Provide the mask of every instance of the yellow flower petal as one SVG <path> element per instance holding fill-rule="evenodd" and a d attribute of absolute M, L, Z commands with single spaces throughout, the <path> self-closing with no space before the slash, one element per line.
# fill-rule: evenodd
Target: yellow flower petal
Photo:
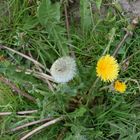
<path fill-rule="evenodd" d="M 111 81 L 111 82 L 115 80 L 115 78 L 116 80 L 118 75 L 119 69 L 119 64 L 118 64 L 116 59 L 112 56 L 108 55 L 104 56 L 102 56 L 97 63 L 96 72 L 97 72 L 97 76 L 99 77 L 104 81 Z"/>
<path fill-rule="evenodd" d="M 125 83 L 123 82 L 121 82 L 117 80 L 116 82 L 115 80 L 114 88 L 115 90 L 121 93 L 124 93 L 125 92 L 127 87 Z"/>

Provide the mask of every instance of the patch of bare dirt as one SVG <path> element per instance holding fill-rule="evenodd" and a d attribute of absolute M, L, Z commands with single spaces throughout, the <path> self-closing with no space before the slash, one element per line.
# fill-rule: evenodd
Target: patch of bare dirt
<path fill-rule="evenodd" d="M 130 0 L 132 1 L 128 0 L 119 0 L 119 2 L 126 14 L 130 16 L 131 17 L 139 17 L 140 19 L 140 0 Z"/>

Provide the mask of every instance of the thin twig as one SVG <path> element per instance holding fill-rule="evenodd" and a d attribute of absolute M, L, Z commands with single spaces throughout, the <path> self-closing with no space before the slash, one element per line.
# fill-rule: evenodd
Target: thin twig
<path fill-rule="evenodd" d="M 54 93 L 54 89 L 52 83 L 49 81 L 45 79 L 44 82 L 48 84 L 48 88 Z"/>
<path fill-rule="evenodd" d="M 17 131 L 26 127 L 34 125 L 40 123 L 47 122 L 52 120 L 52 118 L 44 118 L 46 119 L 41 119 L 36 121 L 30 122 L 25 124 L 12 129 L 9 131 L 13 132 Z"/>
<path fill-rule="evenodd" d="M 70 32 L 69 21 L 67 9 L 67 5 L 65 1 L 64 3 L 64 7 L 65 19 L 66 26 L 67 36 L 67 37 L 70 42 Z M 71 53 L 71 55 L 74 59 L 75 58 L 75 54 L 73 49 L 72 46 L 68 45 Z"/>
<path fill-rule="evenodd" d="M 68 15 L 66 2 L 64 2 L 64 6 L 65 16 L 65 20 L 67 33 L 68 39 L 70 39 L 70 33 L 69 22 Z"/>
<path fill-rule="evenodd" d="M 63 115 L 62 117 L 57 118 L 50 121 L 46 123 L 45 123 L 42 125 L 36 128 L 30 132 L 25 135 L 25 136 L 20 139 L 21 140 L 25 140 L 30 137 L 34 134 L 42 129 L 44 129 L 44 128 L 54 124 L 64 119 Z"/>
<path fill-rule="evenodd" d="M 29 110 L 27 111 L 20 111 L 15 113 L 18 115 L 24 115 L 28 114 L 37 113 L 39 111 L 37 110 Z M 0 112 L 0 116 L 4 116 L 14 114 L 14 112 Z"/>
<path fill-rule="evenodd" d="M 39 79 L 44 81 L 47 80 L 54 82 L 54 81 L 53 77 L 42 72 L 37 71 L 29 69 L 26 69 L 25 74 L 32 74 Z M 25 70 L 23 70 L 18 68 L 17 70 L 16 68 L 16 72 L 21 72 Z"/>
<path fill-rule="evenodd" d="M 115 57 L 116 57 L 116 56 L 118 53 L 120 49 L 126 40 L 131 34 L 132 36 L 132 32 L 131 31 L 127 31 L 126 33 L 118 45 L 117 45 L 115 50 L 113 54 L 111 55 Z"/>
<path fill-rule="evenodd" d="M 33 74 L 35 77 L 37 77 L 38 79 L 41 79 L 43 82 L 47 83 L 50 90 L 53 92 L 54 92 L 54 87 L 53 84 L 50 81 L 53 81 L 54 82 L 54 81 L 52 77 L 44 73 L 41 73 L 41 72 L 35 72 Z M 49 80 L 51 80 L 49 81 Z M 48 79 L 49 79 L 49 80 Z"/>
<path fill-rule="evenodd" d="M 54 89 L 51 82 L 47 79 L 49 78 L 46 79 L 46 78 L 42 80 L 46 83 L 47 83 L 49 89 L 53 92 L 54 92 Z M 42 69 L 37 65 L 36 66 L 39 72 L 43 73 Z M 31 58 L 33 58 L 33 57 L 30 51 L 28 52 Z"/>
<path fill-rule="evenodd" d="M 46 67 L 42 65 L 42 64 L 35 60 L 33 58 L 19 52 L 13 49 L 9 48 L 5 46 L 0 46 L 0 48 L 3 48 L 13 52 L 31 61 L 38 67 L 39 70 L 39 67 L 43 68 L 45 70 L 49 73 L 50 73 L 50 70 L 46 68 L 44 68 Z M 46 78 L 46 74 L 44 72 L 43 76 L 44 74 L 46 79 L 43 81 L 45 81 L 48 85 L 49 89 L 53 92 L 54 92 L 53 86 L 51 84 L 48 79 L 49 78 Z M 42 73 L 43 73 L 43 72 L 42 71 Z"/>
<path fill-rule="evenodd" d="M 116 47 L 115 52 L 114 50 L 113 56 L 116 57 L 116 56 L 118 53 L 118 52 L 126 40 L 129 36 L 132 36 L 134 29 L 137 27 L 139 20 L 138 17 L 134 18 L 130 24 L 130 26 L 129 24 L 126 30 L 126 33 L 123 38 L 122 38 L 120 42 Z"/>
<path fill-rule="evenodd" d="M 8 79 L 2 76 L 0 76 L 0 81 L 1 81 L 7 85 L 14 91 L 16 92 L 14 93 L 17 93 L 22 96 L 27 98 L 29 100 L 35 103 L 36 101 L 36 99 L 27 93 L 22 91 L 13 83 Z"/>
<path fill-rule="evenodd" d="M 51 82 L 50 81 L 54 82 L 54 81 L 53 77 L 42 72 L 37 71 L 28 69 L 26 69 L 25 74 L 34 74 L 32 75 L 39 79 L 48 84 L 49 89 L 53 92 L 54 92 L 54 88 Z M 17 70 L 16 68 L 16 72 L 22 72 L 23 70 L 18 68 Z"/>
<path fill-rule="evenodd" d="M 37 70 L 41 72 L 42 72 L 42 69 L 37 65 L 35 65 Z M 30 51 L 31 50 L 28 51 L 29 57 L 33 59 L 33 57 Z"/>
<path fill-rule="evenodd" d="M 31 75 L 31 73 L 36 76 L 44 79 L 49 80 L 53 82 L 54 82 L 54 81 L 53 77 L 44 73 L 39 72 L 27 69 L 26 73 L 27 72 L 29 72 Z"/>
<path fill-rule="evenodd" d="M 21 56 L 29 60 L 35 64 L 36 65 L 37 65 L 45 70 L 49 73 L 50 73 L 50 70 L 48 69 L 40 63 L 32 58 L 24 54 L 22 54 L 22 53 L 8 47 L 4 46 L 1 45 L 0 48 L 6 49 Z"/>
<path fill-rule="evenodd" d="M 39 111 L 37 110 L 29 110 L 27 111 L 21 111 L 16 113 L 19 115 L 23 115 L 27 114 L 36 113 Z"/>
<path fill-rule="evenodd" d="M 54 86 L 53 85 L 50 81 L 54 82 L 54 81 L 53 77 L 42 72 L 35 71 L 33 70 L 27 69 L 25 72 L 25 74 L 32 74 L 37 78 L 48 84 L 49 89 L 53 92 L 54 92 Z M 17 69 L 17 72 L 21 72 L 23 70 Z"/>

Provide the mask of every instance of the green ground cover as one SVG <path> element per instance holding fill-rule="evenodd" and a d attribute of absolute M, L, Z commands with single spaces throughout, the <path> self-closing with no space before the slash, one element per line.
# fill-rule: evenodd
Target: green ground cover
<path fill-rule="evenodd" d="M 0 115 L 0 140 L 18 140 L 36 128 L 45 123 L 45 122 L 37 124 L 12 132 L 11 130 L 27 123 L 46 118 L 58 118 L 63 116 L 62 120 L 54 124 L 39 131 L 31 136 L 31 140 L 140 140 L 140 62 L 140 30 L 138 23 L 134 30 L 131 23 L 132 18 L 126 16 L 120 6 L 116 1 L 88 0 L 71 1 L 41 0 L 4 0 L 0 2 L 0 44 L 17 51 L 14 52 L 5 48 L 1 47 L 0 52 L 0 112 L 14 112 L 10 115 Z M 103 53 L 112 55 L 116 47 L 121 41 L 126 34 L 126 30 L 133 33 L 133 35 L 128 36 L 121 47 L 116 57 L 119 64 L 123 63 L 119 75 L 119 80 L 126 82 L 127 88 L 123 94 L 103 87 L 110 85 L 110 82 L 104 82 L 99 79 L 95 86 L 95 82 L 97 78 L 96 69 L 97 62 Z M 44 78 L 40 73 L 51 75 L 48 71 L 55 60 L 61 56 L 74 54 L 77 66 L 77 72 L 75 77 L 70 82 L 63 84 L 58 84 Z M 15 112 L 26 111 L 29 110 L 38 110 L 32 114 L 22 115 Z M 16 53 L 19 52 L 30 57 L 28 59 Z M 42 65 L 35 64 L 34 60 Z M 67 26 L 64 22 L 68 22 Z M 29 94 L 28 98 L 25 94 Z M 127 60 L 124 64 L 124 60 Z"/>

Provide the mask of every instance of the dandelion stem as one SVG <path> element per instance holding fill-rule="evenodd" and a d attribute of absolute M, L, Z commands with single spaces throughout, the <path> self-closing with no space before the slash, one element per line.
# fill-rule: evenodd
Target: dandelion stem
<path fill-rule="evenodd" d="M 100 79 L 98 78 L 97 77 L 93 84 L 91 88 L 90 89 L 88 94 L 90 95 L 95 87 L 96 87 L 96 85 Z"/>

